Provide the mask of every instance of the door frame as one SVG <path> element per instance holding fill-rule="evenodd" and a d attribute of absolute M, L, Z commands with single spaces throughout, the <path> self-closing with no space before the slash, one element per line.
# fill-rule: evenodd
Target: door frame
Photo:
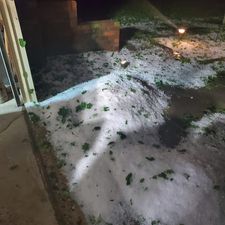
<path fill-rule="evenodd" d="M 13 73 L 15 73 L 18 79 L 19 85 L 21 92 L 21 97 L 22 95 L 21 102 L 22 104 L 30 102 L 37 102 L 37 99 L 33 81 L 30 67 L 26 51 L 26 42 L 23 37 L 19 20 L 17 12 L 16 5 L 14 0 L 0 0 L 0 12 L 2 17 L 2 21 L 5 31 L 5 38 L 7 39 L 6 43 L 7 45 L 5 49 L 9 59 L 12 66 Z"/>

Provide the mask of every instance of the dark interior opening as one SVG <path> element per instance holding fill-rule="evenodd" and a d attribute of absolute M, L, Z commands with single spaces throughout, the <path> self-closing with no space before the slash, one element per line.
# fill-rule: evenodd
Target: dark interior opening
<path fill-rule="evenodd" d="M 78 14 L 78 21 L 80 22 L 84 22 L 96 20 L 101 20 L 110 19 L 112 15 L 113 11 L 114 11 L 120 7 L 126 0 L 77 0 Z"/>

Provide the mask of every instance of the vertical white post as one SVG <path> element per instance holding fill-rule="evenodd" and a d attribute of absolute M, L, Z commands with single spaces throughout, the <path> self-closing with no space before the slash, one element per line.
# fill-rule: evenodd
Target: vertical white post
<path fill-rule="evenodd" d="M 3 20 L 8 40 L 11 52 L 12 53 L 11 57 L 15 67 L 16 74 L 17 74 L 20 85 L 23 100 L 26 104 L 26 102 L 37 101 L 36 95 L 34 87 L 30 68 L 27 56 L 25 47 L 26 43 L 23 37 L 21 29 L 14 0 L 0 0 L 0 7 Z"/>

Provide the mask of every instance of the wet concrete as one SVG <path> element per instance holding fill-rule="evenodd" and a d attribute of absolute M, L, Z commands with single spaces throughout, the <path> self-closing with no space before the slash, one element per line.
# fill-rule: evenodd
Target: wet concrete
<path fill-rule="evenodd" d="M 183 137 L 187 136 L 187 128 L 191 126 L 191 122 L 199 119 L 208 113 L 212 113 L 224 111 L 225 113 L 225 72 L 221 72 L 214 78 L 209 79 L 206 87 L 198 89 L 185 89 L 181 87 L 163 86 L 162 89 L 167 95 L 171 97 L 170 103 L 168 108 L 165 112 L 165 122 L 159 129 L 159 134 L 161 143 L 167 147 L 172 148 L 179 144 Z"/>

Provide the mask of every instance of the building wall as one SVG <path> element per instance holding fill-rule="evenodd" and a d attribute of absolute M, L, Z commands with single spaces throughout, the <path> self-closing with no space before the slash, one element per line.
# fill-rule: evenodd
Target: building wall
<path fill-rule="evenodd" d="M 119 49 L 119 43 L 120 27 L 118 23 L 113 21 L 107 20 L 103 20 L 101 21 L 94 21 L 86 23 L 79 24 L 74 31 L 73 40 L 73 49 L 78 52 L 93 50 L 101 50 L 118 51 Z"/>
<path fill-rule="evenodd" d="M 42 65 L 44 62 L 47 56 L 58 54 L 81 52 L 93 50 L 108 50 L 115 51 L 119 50 L 119 34 L 120 28 L 118 23 L 109 20 L 88 22 L 86 23 L 78 24 L 77 15 L 77 6 L 76 1 L 72 0 L 17 0 L 17 6 L 24 37 L 27 41 L 27 49 L 29 58 L 32 65 Z"/>

